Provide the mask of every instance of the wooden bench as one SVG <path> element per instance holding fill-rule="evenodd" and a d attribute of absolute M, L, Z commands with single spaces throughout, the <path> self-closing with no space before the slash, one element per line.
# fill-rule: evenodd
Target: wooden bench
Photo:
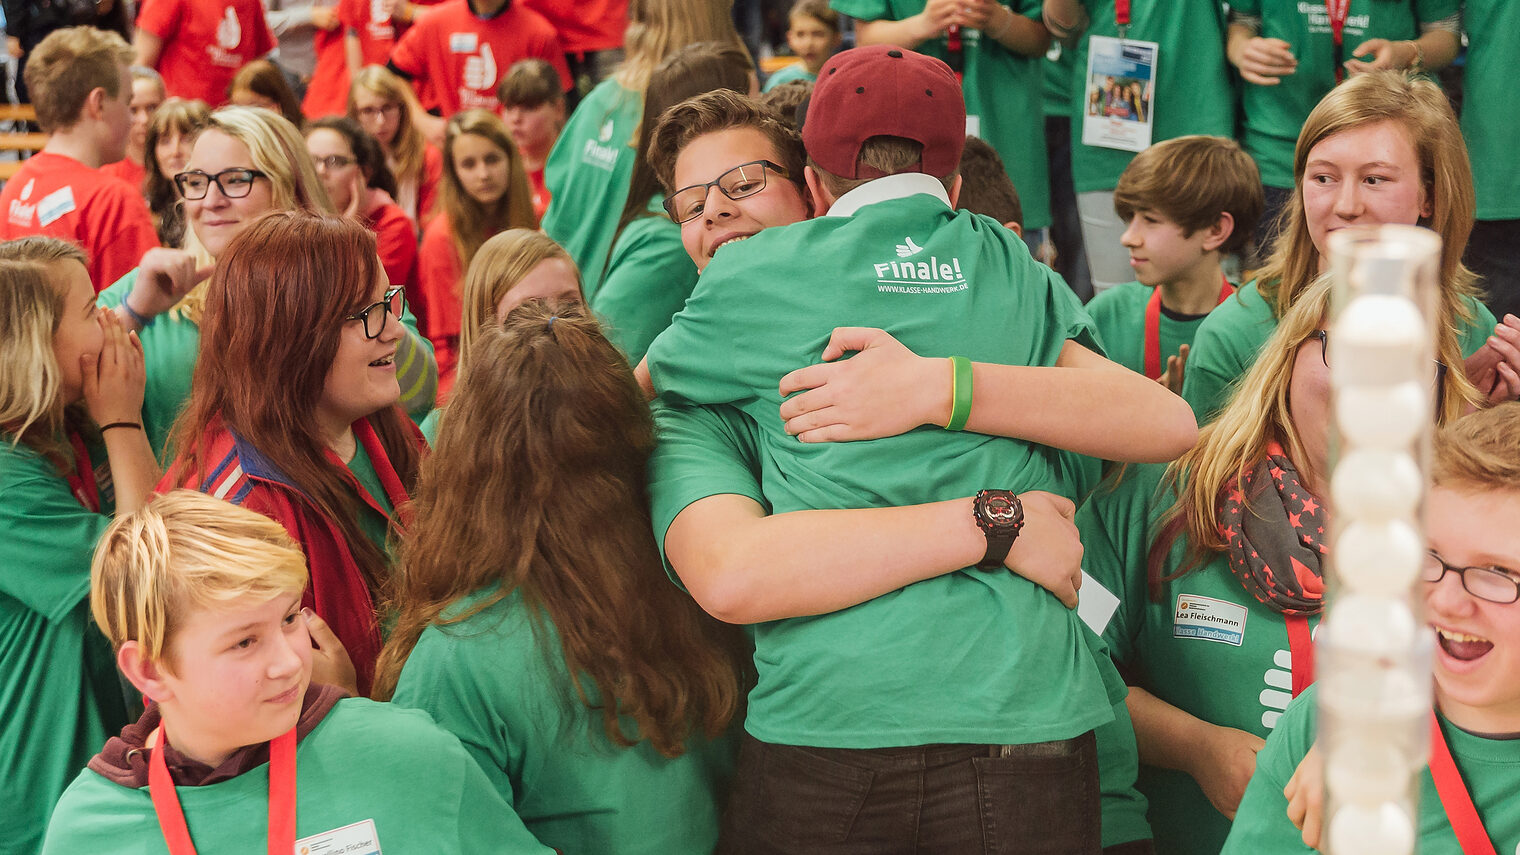
<path fill-rule="evenodd" d="M 28 155 L 42 149 L 47 144 L 48 134 L 23 131 L 0 133 L 0 151 L 9 151 L 24 152 Z M 31 122 L 36 120 L 35 108 L 30 104 L 0 104 L 0 122 Z M 0 161 L 0 183 L 14 176 L 24 163 L 24 159 Z"/>

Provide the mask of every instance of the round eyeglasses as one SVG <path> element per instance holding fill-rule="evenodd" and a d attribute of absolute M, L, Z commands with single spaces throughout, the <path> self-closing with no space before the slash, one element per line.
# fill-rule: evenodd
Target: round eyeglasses
<path fill-rule="evenodd" d="M 363 322 L 366 338 L 375 339 L 383 334 L 387 318 L 394 315 L 399 321 L 405 305 L 403 287 L 393 287 L 386 290 L 382 299 L 351 315 L 346 316 L 345 320 Z"/>
<path fill-rule="evenodd" d="M 200 170 L 181 172 L 174 176 L 174 183 L 182 197 L 187 200 L 200 200 L 206 197 L 212 184 L 216 185 L 222 195 L 228 198 L 242 198 L 248 196 L 256 179 L 261 178 L 268 178 L 267 174 L 259 170 L 246 168 L 233 168 L 210 174 Z"/>
<path fill-rule="evenodd" d="M 677 190 L 663 200 L 664 209 L 673 221 L 679 224 L 687 222 L 701 215 L 710 189 L 715 186 L 729 199 L 737 200 L 757 194 L 765 188 L 767 168 L 783 178 L 790 178 L 789 171 L 769 160 L 756 160 L 733 167 L 711 182 L 693 185 Z"/>

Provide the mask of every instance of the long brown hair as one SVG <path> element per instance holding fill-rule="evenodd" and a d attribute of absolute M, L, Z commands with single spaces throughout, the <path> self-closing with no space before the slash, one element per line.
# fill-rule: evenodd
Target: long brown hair
<path fill-rule="evenodd" d="M 211 114 L 203 101 L 170 97 L 161 104 L 150 120 L 146 136 L 144 160 L 146 174 L 143 189 L 160 243 L 165 246 L 180 247 L 186 227 L 183 202 L 173 184 L 172 177 L 164 175 L 156 154 L 157 143 L 165 136 L 171 134 L 192 138 L 211 123 Z"/>
<path fill-rule="evenodd" d="M 180 484 L 203 480 L 219 461 L 208 458 L 204 443 L 208 428 L 219 422 L 252 445 L 292 481 L 322 515 L 337 522 L 353 555 L 376 593 L 390 575 L 388 558 L 359 529 L 360 500 L 348 483 L 342 467 L 328 459 L 325 439 L 317 434 L 314 418 L 347 318 L 373 301 L 373 287 L 381 274 L 374 233 L 348 219 L 296 210 L 266 214 L 234 238 L 217 262 L 200 325 L 201 341 L 190 397 L 174 429 L 171 447 L 180 450 L 170 476 Z M 417 477 L 420 455 L 402 410 L 393 405 L 368 416 L 392 465 L 409 492 Z"/>
<path fill-rule="evenodd" d="M 424 180 L 423 171 L 426 146 L 425 136 L 415 120 L 423 111 L 410 86 L 397 75 L 380 65 L 367 65 L 355 73 L 351 82 L 347 109 L 350 118 L 359 119 L 352 94 L 361 87 L 399 105 L 399 121 L 396 135 L 391 144 L 388 156 L 394 166 L 393 171 L 399 183 L 409 179 Z M 427 212 L 419 211 L 417 216 L 424 217 Z"/>
<path fill-rule="evenodd" d="M 399 616 L 377 667 L 375 697 L 389 698 L 410 652 L 427 626 L 455 624 L 516 592 L 557 630 L 572 683 L 565 691 L 589 706 L 594 684 L 607 738 L 624 747 L 646 739 L 665 756 L 678 756 L 694 731 L 715 737 L 736 713 L 741 701 L 736 630 L 710 618 L 666 577 L 651 531 L 646 489 L 647 460 L 655 442 L 651 415 L 625 362 L 585 307 L 532 300 L 513 310 L 504 325 L 490 324 L 480 331 L 441 425 L 436 449 L 424 466 L 416 501 L 417 515 L 404 548 Z M 462 615 L 441 616 L 457 600 L 499 582 L 500 589 Z M 638 732 L 625 733 L 618 716 L 631 717 Z"/>
<path fill-rule="evenodd" d="M 439 190 L 441 209 L 452 231 L 454 247 L 459 256 L 461 269 L 467 269 L 475 254 L 486 239 L 497 232 L 512 228 L 537 229 L 538 222 L 532 207 L 531 192 L 520 154 L 499 117 L 487 110 L 475 109 L 455 114 L 446 125 L 443 159 L 444 168 Z M 455 147 L 459 136 L 472 134 L 486 139 L 505 153 L 508 164 L 508 186 L 503 196 L 490 206 L 483 205 L 465 192 L 454 162 Z"/>

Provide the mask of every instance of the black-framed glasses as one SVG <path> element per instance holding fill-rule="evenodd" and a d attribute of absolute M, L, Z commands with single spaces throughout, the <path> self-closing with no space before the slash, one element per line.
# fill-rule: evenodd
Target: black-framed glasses
<path fill-rule="evenodd" d="M 399 320 L 404 309 L 405 301 L 403 288 L 398 286 L 387 289 L 382 299 L 345 318 L 345 320 L 363 322 L 365 335 L 369 339 L 375 339 L 383 334 L 387 317 L 394 316 Z"/>
<path fill-rule="evenodd" d="M 663 206 L 670 218 L 678 224 L 687 222 L 701 215 L 710 189 L 715 186 L 729 199 L 738 200 L 758 193 L 766 187 L 765 171 L 769 169 L 786 180 L 791 177 L 787 170 L 771 161 L 762 159 L 738 165 L 725 172 L 714 181 L 681 188 L 664 199 Z"/>
<path fill-rule="evenodd" d="M 215 174 L 209 174 L 200 170 L 181 172 L 174 176 L 174 182 L 181 196 L 187 200 L 199 200 L 205 198 L 211 185 L 215 184 L 224 196 L 230 198 L 242 198 L 248 196 L 256 179 L 268 177 L 266 173 L 255 169 L 235 168 L 223 170 Z"/>
<path fill-rule="evenodd" d="M 1442 410 L 1444 402 L 1444 382 L 1448 367 L 1438 359 L 1435 360 L 1436 376 L 1436 410 L 1437 414 Z M 1320 344 L 1322 362 L 1328 369 L 1329 365 L 1328 350 L 1328 330 L 1318 329 L 1311 334 L 1311 338 L 1317 339 Z"/>
<path fill-rule="evenodd" d="M 357 109 L 357 113 L 361 118 L 372 119 L 384 115 L 394 115 L 399 114 L 401 105 L 393 102 L 389 102 L 378 106 L 369 106 Z"/>
<path fill-rule="evenodd" d="M 354 157 L 341 155 L 330 155 L 323 157 L 313 157 L 314 168 L 330 171 L 340 169 L 354 164 L 358 161 Z"/>
<path fill-rule="evenodd" d="M 1465 590 L 1474 596 L 1487 601 L 1502 604 L 1508 604 L 1520 601 L 1520 579 L 1514 571 L 1499 566 L 1477 567 L 1458 567 L 1445 562 L 1434 550 L 1429 550 L 1422 566 L 1421 578 L 1426 582 L 1435 583 L 1440 581 L 1448 571 L 1457 573 Z"/>

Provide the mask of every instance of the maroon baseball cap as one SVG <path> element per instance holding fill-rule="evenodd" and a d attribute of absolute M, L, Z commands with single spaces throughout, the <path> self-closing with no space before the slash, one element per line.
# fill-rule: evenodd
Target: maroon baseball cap
<path fill-rule="evenodd" d="M 864 141 L 875 136 L 897 136 L 921 143 L 924 151 L 916 171 L 943 178 L 958 168 L 965 139 L 966 109 L 960 84 L 948 65 L 937 59 L 906 49 L 885 44 L 852 49 L 836 54 L 823 65 L 806 108 L 802 136 L 807 153 L 820 167 L 842 178 L 879 178 L 886 173 L 864 166 L 857 175 L 857 160 Z"/>

